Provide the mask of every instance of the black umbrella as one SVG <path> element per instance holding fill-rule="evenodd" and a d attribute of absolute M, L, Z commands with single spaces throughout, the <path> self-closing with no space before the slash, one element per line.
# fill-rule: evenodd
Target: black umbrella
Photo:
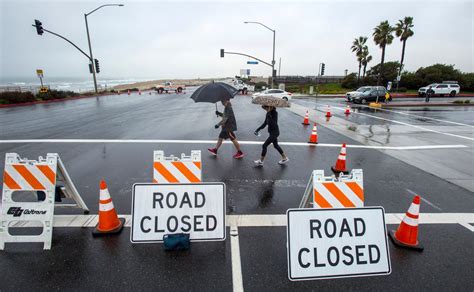
<path fill-rule="evenodd" d="M 232 86 L 228 84 L 221 82 L 212 83 L 206 84 L 200 87 L 191 95 L 191 99 L 192 99 L 196 102 L 201 102 L 216 103 L 225 100 L 233 98 L 238 92 L 238 90 Z"/>

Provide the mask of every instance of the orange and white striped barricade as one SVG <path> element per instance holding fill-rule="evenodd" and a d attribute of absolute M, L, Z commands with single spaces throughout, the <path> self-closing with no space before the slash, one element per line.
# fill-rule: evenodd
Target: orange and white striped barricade
<path fill-rule="evenodd" d="M 347 175 L 341 175 L 337 178 L 333 175 L 328 177 L 324 176 L 324 170 L 314 170 L 311 176 L 302 200 L 300 204 L 300 208 L 307 208 L 312 206 L 314 208 L 341 208 L 364 207 L 363 174 L 362 169 L 354 169 Z"/>
<path fill-rule="evenodd" d="M 4 250 L 6 243 L 29 242 L 40 242 L 44 243 L 44 249 L 51 249 L 51 244 L 54 213 L 54 207 L 77 207 L 83 209 L 86 214 L 90 211 L 88 209 L 71 180 L 58 154 L 52 153 L 48 153 L 45 159 L 40 156 L 38 160 L 29 160 L 26 158 L 21 158 L 17 153 L 6 153 L 5 164 L 3 179 L 2 202 L 2 207 L 0 213 L 0 250 Z M 12 235 L 9 231 L 10 228 L 19 228 L 27 226 L 31 226 L 29 223 L 43 228 L 42 233 L 33 235 Z M 61 201 L 61 197 L 71 199 L 76 202 L 73 204 L 55 204 L 55 201 Z M 35 199 L 30 195 L 27 193 L 34 193 Z M 60 194 L 55 194 L 57 190 Z"/>
<path fill-rule="evenodd" d="M 168 157 L 164 157 L 164 151 L 158 150 L 160 151 L 154 151 L 153 174 L 153 183 L 198 183 L 202 182 L 202 176 L 201 151 L 197 150 L 191 151 L 191 156 L 185 156 L 185 154 L 181 154 L 181 159 L 172 155 Z"/>

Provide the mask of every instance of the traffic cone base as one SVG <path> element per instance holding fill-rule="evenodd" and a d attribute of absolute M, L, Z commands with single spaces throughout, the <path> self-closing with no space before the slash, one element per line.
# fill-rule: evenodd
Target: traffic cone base
<path fill-rule="evenodd" d="M 120 223 L 117 228 L 107 231 L 100 231 L 98 228 L 99 224 L 97 224 L 92 232 L 93 236 L 95 237 L 107 235 L 112 234 L 117 234 L 121 232 L 125 223 L 125 218 L 118 218 L 118 219 Z"/>
<path fill-rule="evenodd" d="M 392 230 L 389 230 L 388 233 L 389 236 L 392 241 L 396 246 L 406 248 L 413 249 L 421 252 L 422 250 L 423 252 L 424 248 L 418 240 L 416 243 L 416 245 L 409 245 L 402 242 L 397 239 L 395 235 L 396 231 Z"/>
<path fill-rule="evenodd" d="M 331 169 L 335 175 L 336 174 L 342 173 L 345 174 L 349 174 L 349 171 L 347 170 L 336 170 L 334 166 L 332 166 Z"/>

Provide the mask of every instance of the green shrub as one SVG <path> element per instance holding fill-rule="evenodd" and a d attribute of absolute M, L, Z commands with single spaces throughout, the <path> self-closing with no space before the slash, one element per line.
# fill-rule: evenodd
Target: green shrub
<path fill-rule="evenodd" d="M 456 100 L 452 102 L 456 104 L 460 104 L 465 103 L 461 100 Z"/>
<path fill-rule="evenodd" d="M 466 104 L 470 104 L 470 100 L 465 100 L 464 103 Z"/>
<path fill-rule="evenodd" d="M 69 97 L 77 96 L 78 94 L 74 92 L 70 91 L 62 91 L 54 90 L 50 90 L 46 93 L 38 93 L 36 96 L 38 99 L 45 100 L 63 99 Z"/>
<path fill-rule="evenodd" d="M 31 102 L 36 100 L 35 96 L 30 92 L 4 92 L 0 93 L 0 99 L 1 103 L 6 104 L 22 103 Z"/>

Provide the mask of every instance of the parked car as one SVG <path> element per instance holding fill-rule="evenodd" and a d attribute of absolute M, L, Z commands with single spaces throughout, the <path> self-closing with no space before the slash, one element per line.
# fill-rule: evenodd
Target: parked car
<path fill-rule="evenodd" d="M 348 102 L 351 102 L 354 97 L 358 96 L 362 93 L 371 89 L 373 87 L 371 86 L 364 86 L 359 88 L 355 91 L 351 91 L 346 93 L 346 98 Z"/>
<path fill-rule="evenodd" d="M 437 95 L 441 96 L 448 95 L 452 97 L 457 96 L 455 95 L 460 93 L 460 88 L 459 84 L 451 83 L 435 83 L 428 85 L 429 86 L 419 88 L 418 93 L 419 97 L 426 96 L 426 95 L 427 90 L 431 87 L 433 91 L 432 95 Z"/>
<path fill-rule="evenodd" d="M 369 102 L 373 102 L 377 101 L 377 97 L 379 102 L 383 102 L 385 99 L 385 95 L 387 92 L 386 88 L 382 86 L 372 86 L 369 90 L 362 92 L 351 100 L 355 103 L 365 104 Z M 389 101 L 393 100 L 390 96 Z"/>
<path fill-rule="evenodd" d="M 291 100 L 292 96 L 292 93 L 279 89 L 267 89 L 267 90 L 257 93 L 253 94 L 252 97 L 253 98 L 254 98 L 258 96 L 270 96 L 275 98 L 279 98 L 289 101 L 287 100 Z"/>

